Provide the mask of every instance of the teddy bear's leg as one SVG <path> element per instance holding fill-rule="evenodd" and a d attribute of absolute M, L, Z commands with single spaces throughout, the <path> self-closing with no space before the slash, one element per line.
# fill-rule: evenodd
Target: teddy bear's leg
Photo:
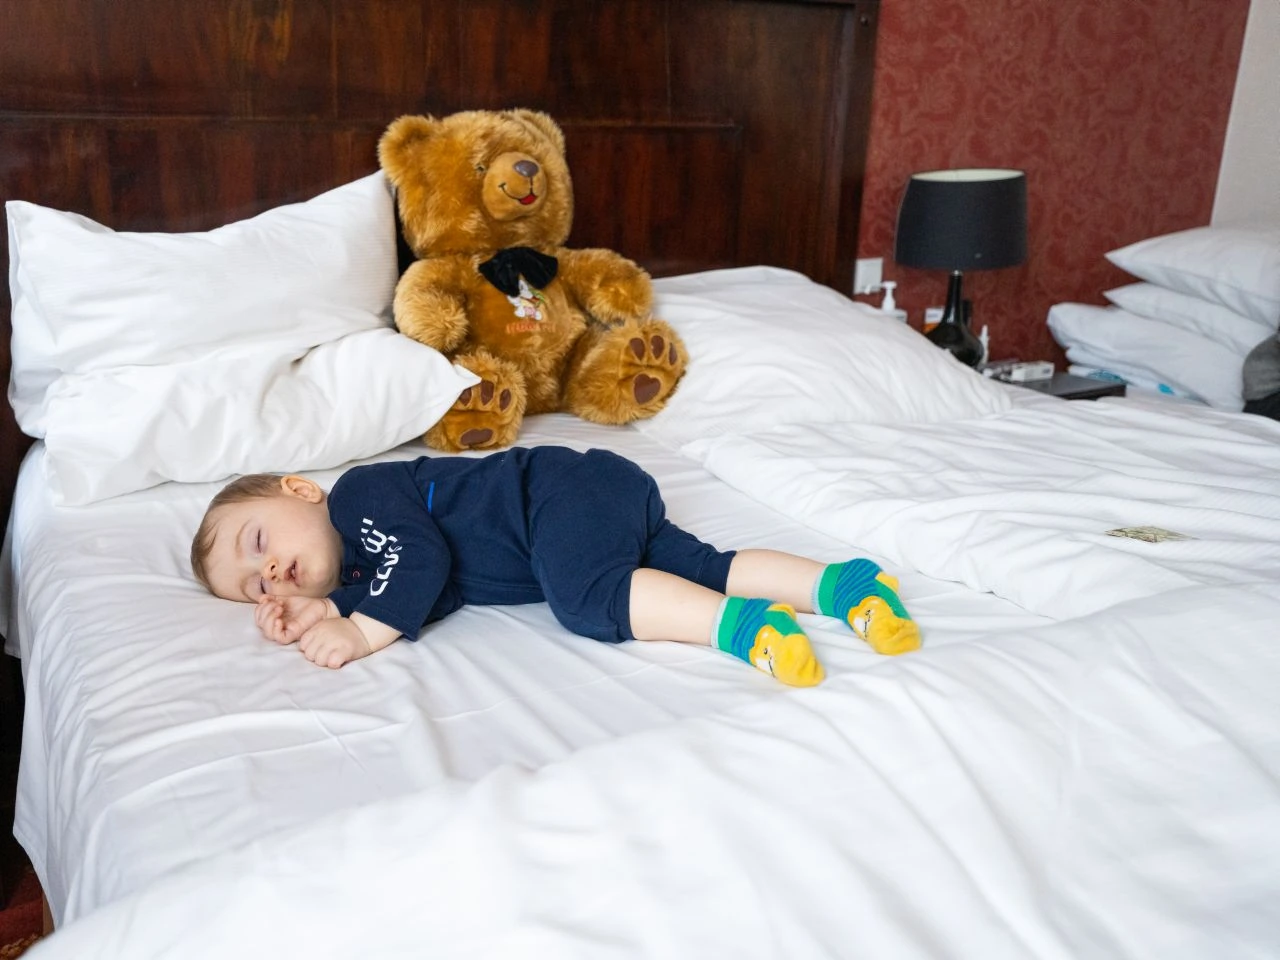
<path fill-rule="evenodd" d="M 514 441 L 522 422 L 526 404 L 526 387 L 523 375 L 514 364 L 496 357 L 486 351 L 478 351 L 453 357 L 453 361 L 479 376 L 481 382 L 463 391 L 453 406 L 423 437 L 427 445 L 436 449 L 453 452 L 509 446 Z"/>
<path fill-rule="evenodd" d="M 580 339 L 566 370 L 563 409 L 589 421 L 610 424 L 620 424 L 652 416 L 662 408 L 683 374 L 687 363 L 687 353 L 682 342 L 671 327 L 661 320 L 650 319 L 642 321 L 631 321 L 609 328 L 593 327 Z"/>

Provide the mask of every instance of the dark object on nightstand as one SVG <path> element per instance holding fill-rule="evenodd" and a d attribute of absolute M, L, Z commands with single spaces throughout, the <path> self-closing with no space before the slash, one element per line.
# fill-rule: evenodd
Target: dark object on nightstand
<path fill-rule="evenodd" d="M 1021 382 L 1016 385 L 1069 400 L 1093 400 L 1103 397 L 1113 396 L 1124 397 L 1126 392 L 1126 385 L 1122 382 L 1112 382 L 1077 376 L 1066 373 L 1058 372 L 1051 378 L 1042 380 Z"/>

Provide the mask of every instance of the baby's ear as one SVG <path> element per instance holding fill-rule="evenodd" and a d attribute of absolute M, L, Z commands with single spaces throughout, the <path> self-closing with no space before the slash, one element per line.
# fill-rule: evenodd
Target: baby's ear
<path fill-rule="evenodd" d="M 288 475 L 281 478 L 281 489 L 284 494 L 312 503 L 324 502 L 325 496 L 324 492 L 320 486 L 308 478 L 296 475 Z"/>

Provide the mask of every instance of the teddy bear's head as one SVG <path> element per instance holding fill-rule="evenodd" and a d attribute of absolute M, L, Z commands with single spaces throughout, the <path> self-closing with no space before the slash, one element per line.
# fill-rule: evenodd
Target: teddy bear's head
<path fill-rule="evenodd" d="M 379 162 L 396 192 L 405 238 L 417 257 L 476 252 L 515 246 L 546 248 L 564 245 L 569 233 L 573 214 L 572 184 L 564 154 L 564 135 L 556 123 L 544 113 L 521 109 L 504 111 L 466 111 L 439 118 L 428 116 L 403 116 L 391 123 L 378 143 Z"/>

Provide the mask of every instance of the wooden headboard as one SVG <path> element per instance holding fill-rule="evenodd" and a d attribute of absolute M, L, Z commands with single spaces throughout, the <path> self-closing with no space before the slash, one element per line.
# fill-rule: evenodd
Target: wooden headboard
<path fill-rule="evenodd" d="M 0 196 L 81 213 L 118 230 L 200 231 L 313 195 L 376 170 L 375 142 L 389 121 L 402 114 L 522 106 L 547 111 L 565 128 L 577 215 L 569 245 L 613 247 L 659 275 L 732 265 L 769 264 L 793 268 L 847 292 L 851 286 L 868 130 L 877 0 L 93 0 L 4 0 L 0 5 Z M 5 404 L 0 422 L 0 517 L 7 518 L 17 466 L 27 444 Z M 0 306 L 4 382 L 9 370 L 9 298 L 6 284 Z"/>

